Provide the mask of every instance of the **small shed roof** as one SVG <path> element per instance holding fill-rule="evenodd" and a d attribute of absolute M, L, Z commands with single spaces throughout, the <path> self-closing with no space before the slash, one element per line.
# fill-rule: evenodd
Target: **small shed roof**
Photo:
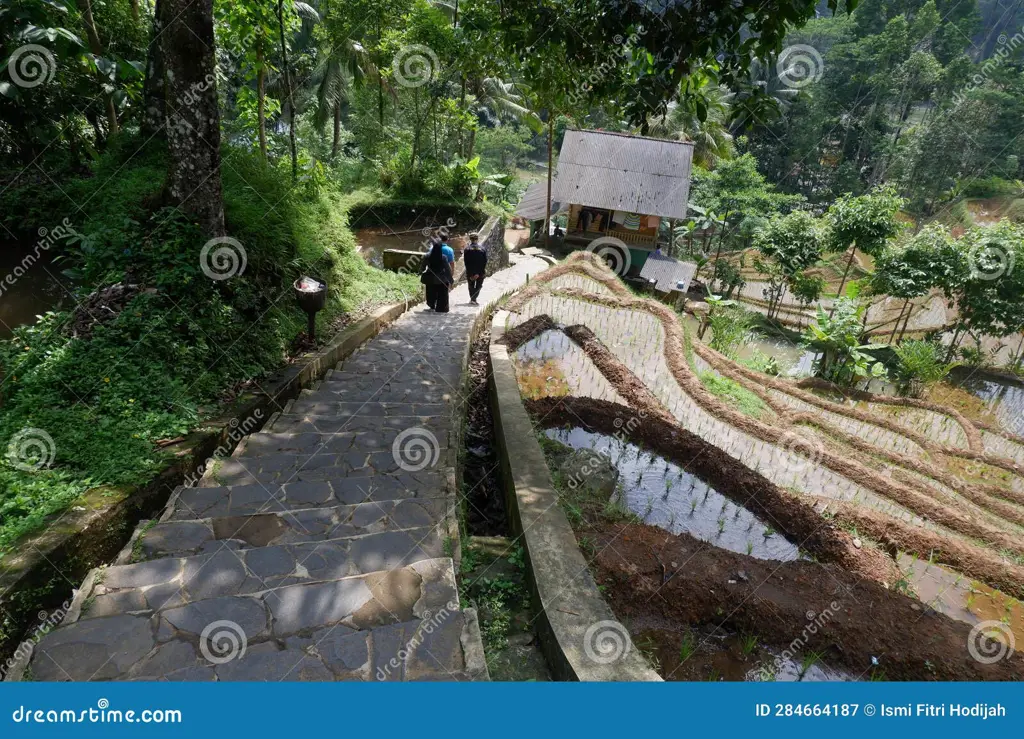
<path fill-rule="evenodd" d="M 686 292 L 697 268 L 696 263 L 681 261 L 654 251 L 650 254 L 644 264 L 640 276 L 655 284 L 654 287 L 658 292 L 667 293 L 677 289 L 682 292 Z"/>
<path fill-rule="evenodd" d="M 547 180 L 531 184 L 524 193 L 515 211 L 517 215 L 522 217 L 529 221 L 544 220 L 546 216 L 546 208 L 545 204 L 547 193 Z M 554 215 L 568 208 L 562 208 L 560 203 L 553 196 L 552 201 L 551 214 Z"/>
<path fill-rule="evenodd" d="M 603 131 L 584 131 L 569 129 L 565 134 L 559 157 L 552 190 L 552 199 L 557 201 L 669 218 L 686 218 L 690 183 L 693 143 L 651 138 Z"/>

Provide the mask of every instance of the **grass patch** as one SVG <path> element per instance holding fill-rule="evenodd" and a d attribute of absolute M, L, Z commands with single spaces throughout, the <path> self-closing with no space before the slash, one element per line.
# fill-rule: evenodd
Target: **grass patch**
<path fill-rule="evenodd" d="M 755 394 L 734 381 L 711 372 L 700 372 L 698 376 L 703 385 L 713 394 L 727 402 L 745 415 L 758 419 L 764 415 L 766 407 L 763 401 Z"/>
<path fill-rule="evenodd" d="M 521 546 L 506 545 L 506 540 L 485 538 L 466 538 L 461 557 L 460 598 L 464 604 L 470 604 L 478 609 L 482 640 L 489 663 L 493 656 L 508 648 L 510 635 L 529 628 L 530 600 L 526 584 L 525 556 Z"/>

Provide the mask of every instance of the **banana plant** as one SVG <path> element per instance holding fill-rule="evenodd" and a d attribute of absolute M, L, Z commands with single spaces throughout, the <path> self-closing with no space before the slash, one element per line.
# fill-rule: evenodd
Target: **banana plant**
<path fill-rule="evenodd" d="M 861 343 L 862 329 L 862 319 L 865 307 L 848 298 L 840 298 L 836 302 L 831 315 L 819 305 L 817 309 L 817 318 L 809 327 L 804 337 L 806 345 L 821 352 L 817 364 L 817 372 L 821 377 L 839 385 L 850 386 L 865 378 L 881 379 L 887 376 L 885 366 L 874 359 L 870 352 L 886 348 L 887 344 Z"/>

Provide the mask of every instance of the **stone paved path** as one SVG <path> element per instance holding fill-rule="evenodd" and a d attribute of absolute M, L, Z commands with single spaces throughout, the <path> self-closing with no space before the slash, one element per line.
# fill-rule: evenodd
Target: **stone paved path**
<path fill-rule="evenodd" d="M 330 373 L 319 386 L 302 394 L 194 487 L 177 489 L 159 522 L 142 525 L 118 564 L 95 571 L 85 582 L 64 624 L 38 642 L 25 677 L 37 680 L 465 680 L 488 678 L 475 612 L 460 609 L 451 550 L 457 545 L 454 432 L 462 396 L 462 368 L 473 320 L 480 308 L 469 305 L 465 284 L 453 291 L 451 314 L 434 314 L 422 305 L 407 313 Z M 528 258 L 486 280 L 480 302 L 487 303 L 548 267 L 546 261 Z"/>

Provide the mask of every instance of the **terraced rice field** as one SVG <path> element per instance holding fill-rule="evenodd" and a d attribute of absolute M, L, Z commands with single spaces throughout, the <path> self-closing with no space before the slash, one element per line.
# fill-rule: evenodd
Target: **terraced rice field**
<path fill-rule="evenodd" d="M 605 267 L 584 255 L 575 256 L 512 298 L 507 328 L 518 343 L 517 364 L 521 386 L 539 425 L 548 427 L 556 416 L 563 427 L 546 433 L 571 447 L 598 449 L 603 442 L 592 426 L 601 422 L 584 414 L 641 413 L 640 429 L 628 439 L 618 438 L 619 501 L 644 522 L 742 557 L 792 560 L 807 543 L 792 535 L 774 552 L 717 515 L 710 518 L 694 506 L 692 521 L 684 522 L 695 489 L 719 491 L 659 455 L 656 463 L 675 470 L 654 482 L 637 473 L 641 427 L 656 422 L 666 435 L 682 429 L 777 488 L 782 496 L 780 506 L 812 511 L 821 526 L 848 537 L 856 549 L 840 563 L 845 569 L 873 581 L 916 606 L 918 612 L 957 622 L 961 632 L 982 623 L 985 639 L 1007 645 L 1024 635 L 1024 620 L 1018 600 L 1024 590 L 1024 440 L 998 426 L 981 426 L 954 410 L 933 403 L 859 393 L 852 398 L 818 385 L 766 376 L 722 356 L 686 332 L 679 317 L 663 305 L 633 297 Z M 764 407 L 756 419 L 707 389 L 697 373 L 724 377 L 757 398 Z M 734 507 L 737 521 L 764 529 L 773 527 L 739 502 Z M 533 370 L 537 361 L 546 362 L 543 379 Z M 966 638 L 951 647 L 966 655 Z M 820 558 L 820 553 L 804 551 L 803 559 Z M 664 502 L 653 491 L 663 484 Z"/>

